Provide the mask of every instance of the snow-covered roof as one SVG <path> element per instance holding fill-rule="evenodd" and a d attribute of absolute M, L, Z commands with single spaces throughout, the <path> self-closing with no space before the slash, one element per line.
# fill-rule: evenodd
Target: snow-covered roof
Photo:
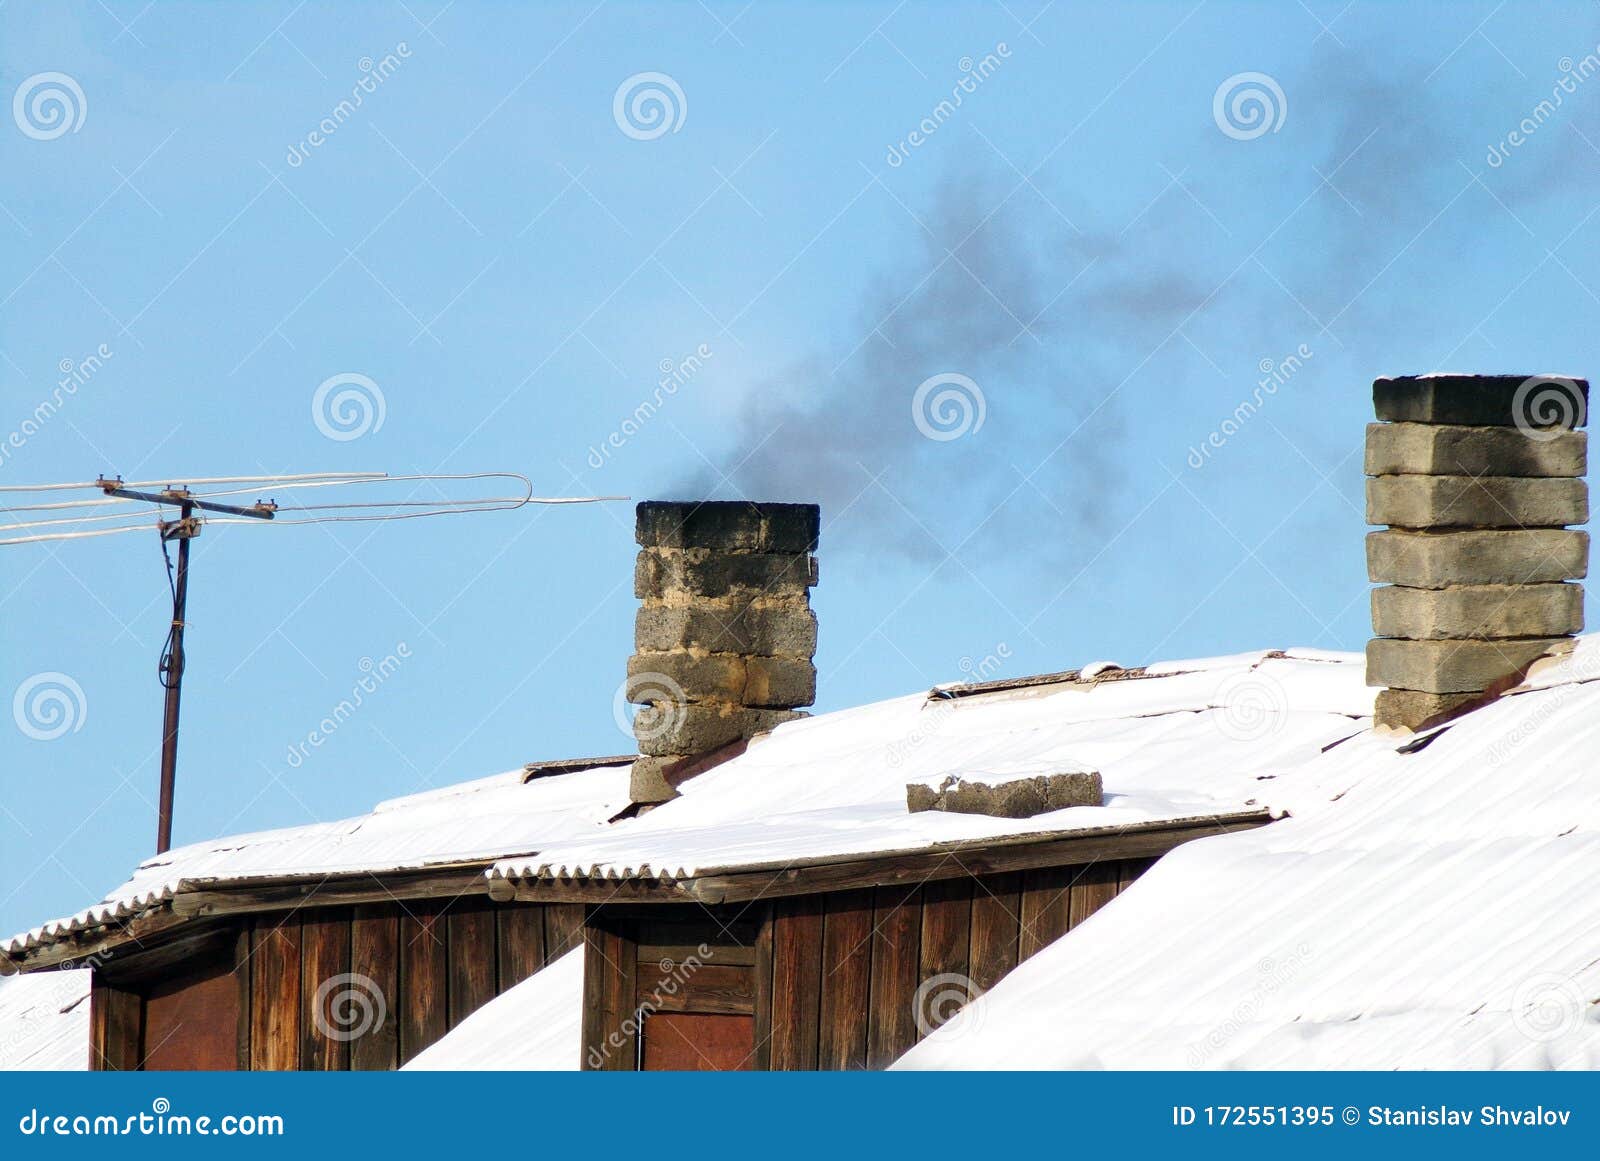
<path fill-rule="evenodd" d="M 17 953 L 77 931 L 127 919 L 165 904 L 181 891 L 245 884 L 253 880 L 295 877 L 315 879 L 365 873 L 381 873 L 476 862 L 535 851 L 546 844 L 598 832 L 611 816 L 628 805 L 629 766 L 616 764 L 531 779 L 523 769 L 382 802 L 368 814 L 344 820 L 233 836 L 184 846 L 144 861 L 128 881 L 91 908 L 44 924 L 7 942 L 3 950 Z"/>
<path fill-rule="evenodd" d="M 1090 680 L 1062 680 L 911 696 L 787 723 L 734 759 L 683 784 L 681 797 L 641 817 L 496 863 L 491 879 L 683 879 L 719 871 L 786 867 L 791 863 L 925 850 L 954 843 L 1260 815 L 1277 805 L 1276 778 L 1369 724 L 1375 692 L 1365 685 L 1362 658 L 1352 654 L 1291 649 L 1154 665 L 1136 673 L 1109 668 Z M 1059 768 L 1098 769 L 1104 784 L 1105 802 L 1018 819 L 907 810 L 905 785 L 954 775 L 991 781 Z"/>
<path fill-rule="evenodd" d="M 90 1002 L 91 970 L 79 968 L 24 975 L 0 975 L 0 1071 L 83 1071 L 90 1065 Z"/>
<path fill-rule="evenodd" d="M 1113 903 L 1023 965 L 900 1060 L 904 1068 L 1600 1068 L 1600 768 L 1600 637 L 1586 637 L 1568 657 L 1541 662 L 1523 687 L 1435 733 L 1408 740 L 1368 731 L 1279 775 L 1273 792 L 1293 816 L 1259 830 L 1200 840 L 1174 850 Z"/>
<path fill-rule="evenodd" d="M 422 1071 L 466 1071 L 511 1070 L 572 1071 L 581 1067 L 584 949 L 574 949 L 477 1010 L 435 1043 L 408 1062 L 401 1070 Z"/>

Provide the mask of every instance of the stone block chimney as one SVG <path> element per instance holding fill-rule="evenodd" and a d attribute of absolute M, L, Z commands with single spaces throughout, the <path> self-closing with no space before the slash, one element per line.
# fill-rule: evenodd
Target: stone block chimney
<path fill-rule="evenodd" d="M 1587 573 L 1588 535 L 1569 527 L 1588 521 L 1585 432 L 1588 382 L 1557 377 L 1438 375 L 1377 380 L 1373 388 L 1377 420 L 1366 430 L 1367 521 L 1388 528 L 1367 535 L 1368 578 L 1382 586 L 1372 590 L 1373 638 L 1367 648 L 1367 684 L 1384 687 L 1376 698 L 1375 725 L 1415 730 L 1446 720 L 1519 681 L 1531 663 L 1583 629 L 1582 586 L 1571 582 Z"/>
<path fill-rule="evenodd" d="M 652 805 L 676 796 L 675 783 L 705 764 L 707 757 L 803 714 L 797 710 L 815 701 L 817 621 L 809 605 L 809 589 L 817 583 L 816 550 L 821 523 L 817 505 L 739 502 L 648 502 L 637 507 L 635 593 L 642 603 L 636 615 L 636 651 L 628 662 L 627 700 L 643 705 L 633 722 L 641 755 L 632 770 L 632 801 Z"/>

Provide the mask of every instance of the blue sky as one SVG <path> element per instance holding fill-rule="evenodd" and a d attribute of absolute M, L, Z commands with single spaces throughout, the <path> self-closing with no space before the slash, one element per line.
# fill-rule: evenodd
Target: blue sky
<path fill-rule="evenodd" d="M 823 506 L 819 709 L 837 708 L 951 679 L 992 654 L 1014 673 L 1296 644 L 1358 650 L 1368 635 L 1359 453 L 1375 374 L 1430 370 L 1592 372 L 1600 145 L 1600 21 L 1587 6 L 985 3 L 936 5 L 73 4 L 37 6 L 0 7 L 0 276 L 0 484 L 319 471 L 523 472 L 539 493 L 818 499 Z M 624 503 L 370 525 L 208 529 L 195 546 L 176 840 L 347 816 L 385 798 L 546 758 L 629 750 L 612 708 L 632 639 L 632 512 Z M 0 928 L 16 930 L 95 900 L 152 850 L 166 580 L 153 534 L 2 549 L 0 692 L 12 694 L 39 674 L 67 674 L 82 693 L 60 738 L 0 729 Z M 362 375 L 384 413 L 356 438 L 330 439 L 312 411 L 319 384 Z M 297 765 L 287 756 L 377 660 L 407 654 L 352 720 Z M 956 392 L 948 431 L 912 406 L 929 379 Z M 42 424 L 24 424 L 91 355 L 99 364 Z M 695 356 L 694 372 L 663 393 L 660 368 Z M 31 102 L 53 88 L 71 108 Z"/>

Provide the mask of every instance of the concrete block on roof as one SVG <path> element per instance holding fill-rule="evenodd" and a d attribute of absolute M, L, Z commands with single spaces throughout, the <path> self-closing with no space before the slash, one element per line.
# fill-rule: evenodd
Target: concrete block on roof
<path fill-rule="evenodd" d="M 1588 518 L 1588 497 L 1586 481 L 1572 478 L 1481 477 L 1416 474 L 1380 476 L 1366 480 L 1366 522 L 1414 529 L 1448 527 L 1485 528 L 1556 528 L 1585 523 Z"/>
<path fill-rule="evenodd" d="M 1582 585 L 1567 583 L 1519 585 L 1473 585 L 1431 589 L 1385 586 L 1374 589 L 1371 597 L 1373 629 L 1378 636 L 1420 639 L 1457 639 L 1495 637 L 1548 637 L 1581 632 L 1584 622 Z"/>
<path fill-rule="evenodd" d="M 1406 689 L 1382 689 L 1376 695 L 1374 711 L 1374 726 L 1378 728 L 1391 728 L 1415 731 L 1441 724 L 1495 696 L 1479 692 L 1438 694 Z"/>
<path fill-rule="evenodd" d="M 674 549 L 648 548 L 641 550 L 636 559 L 634 592 L 639 599 L 668 599 L 679 594 L 689 597 L 718 598 L 741 594 L 764 594 L 804 597 L 805 590 L 818 584 L 817 559 L 807 554 L 777 553 L 726 553 L 708 549 Z"/>
<path fill-rule="evenodd" d="M 783 723 L 807 716 L 802 712 L 783 709 L 754 708 L 731 704 L 675 704 L 662 702 L 650 705 L 639 711 L 634 720 L 634 730 L 642 755 L 657 757 L 703 754 L 734 741 L 768 731 Z"/>
<path fill-rule="evenodd" d="M 1366 684 L 1440 694 L 1481 691 L 1519 677 L 1533 661 L 1553 650 L 1571 648 L 1571 638 L 1560 637 L 1543 639 L 1457 640 L 1412 640 L 1383 638 L 1368 641 Z"/>
<path fill-rule="evenodd" d="M 728 607 L 706 605 L 676 606 L 645 604 L 636 611 L 635 640 L 639 651 L 664 652 L 687 648 L 777 656 L 809 658 L 816 652 L 817 624 L 814 613 L 807 607 L 752 605 Z"/>
<path fill-rule="evenodd" d="M 1423 474 L 1484 476 L 1581 477 L 1586 473 L 1586 433 L 1581 431 L 1552 432 L 1549 438 L 1533 439 L 1514 427 L 1470 426 L 1439 424 L 1379 422 L 1368 424 L 1365 449 L 1366 475 Z"/>
<path fill-rule="evenodd" d="M 1582 578 L 1587 574 L 1588 534 L 1578 530 L 1472 530 L 1428 532 L 1393 529 L 1369 533 L 1366 539 L 1369 580 L 1426 589 L 1465 584 L 1539 584 Z"/>
<path fill-rule="evenodd" d="M 636 541 L 644 547 L 707 548 L 729 551 L 783 553 L 806 553 L 816 550 L 820 531 L 820 507 L 813 504 L 761 503 L 740 501 L 645 501 L 636 507 Z"/>
<path fill-rule="evenodd" d="M 1588 380 L 1526 375 L 1432 375 L 1380 378 L 1374 382 L 1374 403 L 1377 418 L 1384 421 L 1466 425 L 1485 425 L 1547 429 L 1570 429 L 1585 425 L 1588 393 Z"/>
<path fill-rule="evenodd" d="M 1024 818 L 1074 806 L 1102 804 L 1103 790 L 1101 775 L 1096 771 L 1075 770 L 988 783 L 952 775 L 946 777 L 936 786 L 913 782 L 906 787 L 908 812 L 939 811 L 1009 818 Z"/>
<path fill-rule="evenodd" d="M 745 659 L 738 654 L 677 651 L 637 653 L 628 658 L 626 691 L 629 701 L 642 704 L 665 700 L 736 702 L 741 701 L 746 683 Z"/>

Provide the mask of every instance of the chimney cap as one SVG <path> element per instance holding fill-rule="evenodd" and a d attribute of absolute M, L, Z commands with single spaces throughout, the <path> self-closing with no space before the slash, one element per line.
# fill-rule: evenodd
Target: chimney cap
<path fill-rule="evenodd" d="M 1382 421 L 1477 426 L 1501 426 L 1528 429 L 1574 429 L 1585 425 L 1589 390 L 1587 379 L 1549 374 L 1518 375 L 1514 374 L 1476 375 L 1437 372 L 1428 374 L 1377 378 L 1373 388 L 1376 418 Z"/>
<path fill-rule="evenodd" d="M 703 548 L 737 552 L 806 553 L 816 550 L 820 532 L 820 506 L 813 504 L 741 501 L 642 501 L 637 507 L 636 542 L 645 548 Z"/>

